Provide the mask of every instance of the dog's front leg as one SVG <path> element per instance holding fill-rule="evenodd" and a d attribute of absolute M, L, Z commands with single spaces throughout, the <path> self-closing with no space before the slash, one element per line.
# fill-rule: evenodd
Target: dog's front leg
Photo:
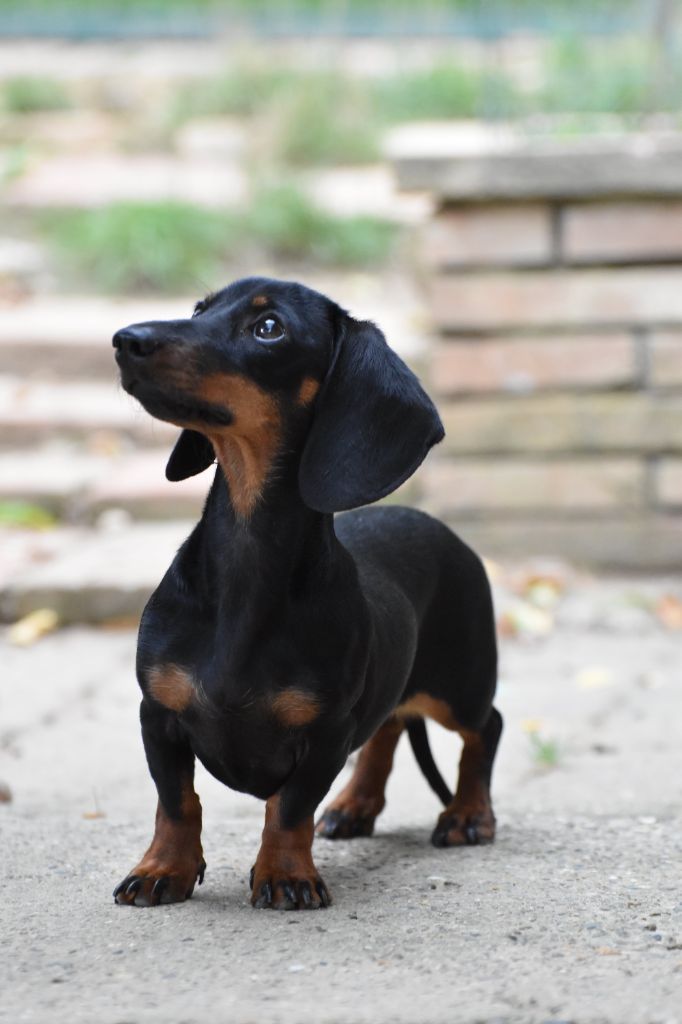
<path fill-rule="evenodd" d="M 194 789 L 194 755 L 175 718 L 164 709 L 143 700 L 140 711 L 143 741 L 150 771 L 157 788 L 158 798 L 154 836 L 148 849 L 140 861 L 114 890 L 114 898 L 118 904 L 145 906 L 183 901 L 191 896 L 197 879 L 202 883 L 205 869 L 201 840 L 202 813 L 199 798 Z"/>
<path fill-rule="evenodd" d="M 250 877 L 252 905 L 258 909 L 269 907 L 282 910 L 315 909 L 331 904 L 331 896 L 314 863 L 312 855 L 315 810 L 344 764 L 349 752 L 349 743 L 330 737 L 317 737 L 281 789 L 266 801 L 265 820 L 260 849 Z"/>

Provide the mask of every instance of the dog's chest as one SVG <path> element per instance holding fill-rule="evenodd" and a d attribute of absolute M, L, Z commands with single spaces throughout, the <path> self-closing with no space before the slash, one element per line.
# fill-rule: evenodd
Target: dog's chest
<path fill-rule="evenodd" d="M 307 727 L 313 724 L 321 712 L 320 702 L 311 690 L 296 686 L 277 685 L 264 678 L 238 680 L 206 674 L 201 679 L 198 673 L 171 663 L 158 663 L 146 671 L 146 689 L 154 699 L 176 713 L 196 755 L 213 775 L 232 788 L 265 797 L 275 792 L 295 766 Z"/>

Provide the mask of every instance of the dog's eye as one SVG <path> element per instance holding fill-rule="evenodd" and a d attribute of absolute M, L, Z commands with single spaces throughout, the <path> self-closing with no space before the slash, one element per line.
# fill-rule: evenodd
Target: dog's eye
<path fill-rule="evenodd" d="M 255 338 L 260 341 L 270 343 L 281 341 L 285 336 L 285 330 L 282 324 L 278 320 L 271 316 L 267 316 L 258 321 L 253 328 L 253 333 Z"/>

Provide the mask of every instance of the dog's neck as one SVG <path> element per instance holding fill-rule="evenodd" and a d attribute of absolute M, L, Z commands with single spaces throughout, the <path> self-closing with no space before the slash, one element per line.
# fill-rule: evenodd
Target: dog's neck
<path fill-rule="evenodd" d="M 207 567 L 225 612 L 229 614 L 244 607 L 245 592 L 249 595 L 249 604 L 260 609 L 271 607 L 288 595 L 300 593 L 333 570 L 335 562 L 344 552 L 335 535 L 332 515 L 319 513 L 307 507 L 301 499 L 294 474 L 284 467 L 269 484 L 246 517 L 233 501 L 222 469 L 218 465 L 204 515 L 216 548 L 210 552 Z"/>

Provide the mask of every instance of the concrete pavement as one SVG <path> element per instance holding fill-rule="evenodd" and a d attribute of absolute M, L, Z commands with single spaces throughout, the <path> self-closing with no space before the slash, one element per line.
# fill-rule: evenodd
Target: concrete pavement
<path fill-rule="evenodd" d="M 193 1024 L 411 1022 L 575 1022 L 579 1024 L 676 1024 L 682 1020 L 682 765 L 679 742 L 682 654 L 679 632 L 665 626 L 654 612 L 676 581 L 566 579 L 559 606 L 534 622 L 509 584 L 514 574 L 503 576 L 497 600 L 504 631 L 522 630 L 503 640 L 499 706 L 507 721 L 493 783 L 499 831 L 494 847 L 435 851 L 427 840 L 439 808 L 403 743 L 375 837 L 344 843 L 315 842 L 315 858 L 336 899 L 332 909 L 310 913 L 256 912 L 248 904 L 247 874 L 258 847 L 263 805 L 220 786 L 200 767 L 197 785 L 205 810 L 206 881 L 188 904 L 146 910 L 114 907 L 110 890 L 139 857 L 150 836 L 155 801 L 138 735 L 133 632 L 71 628 L 19 649 L 2 640 L 0 778 L 12 787 L 13 802 L 0 805 L 5 886 L 0 929 L 0 1019 L 10 1021 Z M 436 727 L 430 735 L 445 777 L 452 778 L 458 742 Z"/>

